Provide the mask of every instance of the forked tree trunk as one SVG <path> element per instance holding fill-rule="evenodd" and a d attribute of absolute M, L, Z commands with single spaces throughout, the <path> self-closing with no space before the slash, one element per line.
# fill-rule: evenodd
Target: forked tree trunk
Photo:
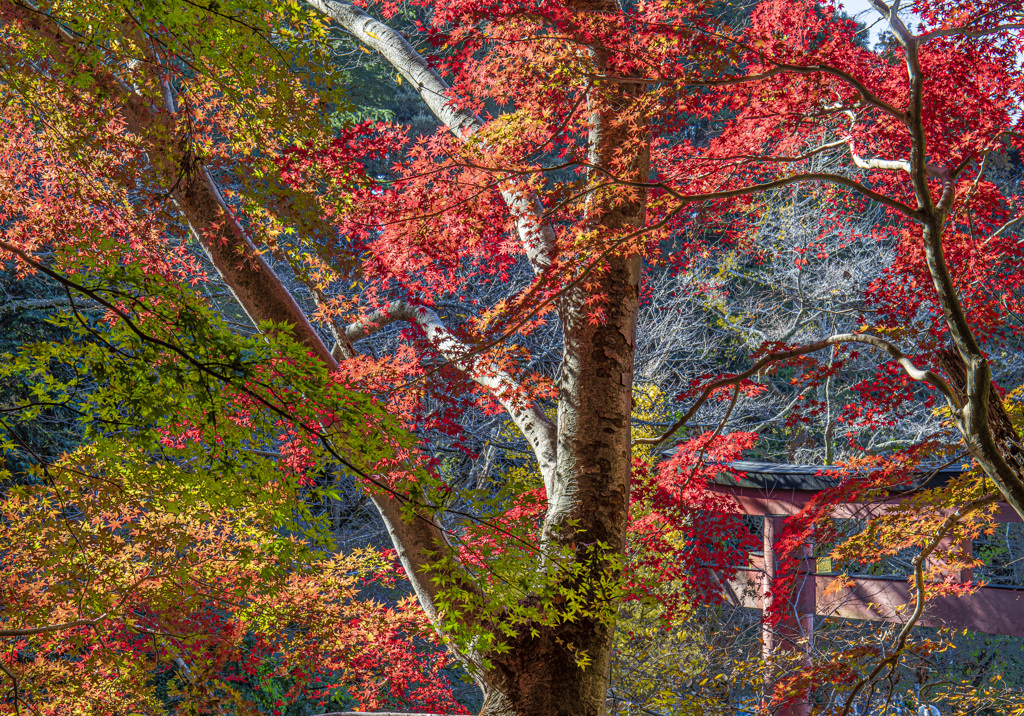
<path fill-rule="evenodd" d="M 582 284 L 564 294 L 557 305 L 563 333 L 557 432 L 527 410 L 516 422 L 533 445 L 548 492 L 548 507 L 541 536 L 541 548 L 550 556 L 545 569 L 559 562 L 576 583 L 564 585 L 585 604 L 586 615 L 565 613 L 555 626 L 527 625 L 506 638 L 501 654 L 459 654 L 484 691 L 486 716 L 604 716 L 616 608 L 604 586 L 616 581 L 624 554 L 629 501 L 631 396 L 641 259 L 620 247 L 599 258 L 605 244 L 579 255 L 579 262 L 601 264 L 585 289 Z M 101 68 L 96 68 L 96 80 L 122 100 L 121 113 L 130 128 L 144 138 L 151 161 L 227 283 L 254 322 L 267 321 L 289 326 L 295 337 L 332 368 L 337 364 L 284 284 L 261 259 L 219 195 L 215 182 L 175 136 L 174 104 L 155 109 Z M 432 110 L 458 136 L 468 136 L 481 126 L 480 119 L 452 108 L 445 98 L 446 85 L 401 36 L 343 1 L 312 0 L 367 45 L 374 47 L 417 87 Z M 620 120 L 643 87 L 611 80 L 595 84 L 590 97 L 589 160 L 632 182 L 648 181 L 647 141 Z M 455 557 L 439 525 L 429 512 L 410 518 L 399 499 L 374 494 L 374 499 L 426 614 L 440 627 L 434 566 L 440 553 Z M 539 274 L 550 266 L 557 252 L 554 232 L 544 219 L 540 201 L 522 186 L 502 189 L 531 267 Z M 606 243 L 637 232 L 645 223 L 645 193 L 639 188 L 611 203 L 597 196 L 588 205 L 585 221 Z M 20 10 L 23 22 L 48 39 L 57 54 L 70 57 L 82 51 L 76 40 L 46 18 Z M 593 76 L 614 77 L 602 51 L 578 47 L 589 55 Z M 581 13 L 619 11 L 613 0 L 587 0 L 575 9 Z M 484 597 L 469 574 L 452 567 L 451 581 L 479 597 Z M 591 316 L 595 291 L 599 296 L 600 321 Z"/>

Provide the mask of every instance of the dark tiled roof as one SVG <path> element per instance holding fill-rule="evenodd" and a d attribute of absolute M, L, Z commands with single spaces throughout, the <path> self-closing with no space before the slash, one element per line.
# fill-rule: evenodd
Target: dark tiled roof
<path fill-rule="evenodd" d="M 727 466 L 738 473 L 739 481 L 731 474 L 725 472 L 719 473 L 713 482 L 723 486 L 745 487 L 763 490 L 789 490 L 818 491 L 836 486 L 842 473 L 841 469 L 830 466 L 785 464 L 743 460 L 727 463 Z M 950 478 L 963 472 L 962 466 L 957 464 L 950 466 L 939 466 L 933 469 L 922 467 L 913 475 L 904 489 L 909 490 L 925 487 L 937 487 L 945 483 Z"/>

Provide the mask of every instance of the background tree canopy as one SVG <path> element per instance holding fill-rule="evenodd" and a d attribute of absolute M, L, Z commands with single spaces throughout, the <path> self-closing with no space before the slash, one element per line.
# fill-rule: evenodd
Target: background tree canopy
<path fill-rule="evenodd" d="M 1024 459 L 1015 389 L 1021 382 L 1021 4 L 871 3 L 888 30 L 869 48 L 864 27 L 825 2 L 445 2 L 243 1 L 122 4 L 0 1 L 0 259 L 4 262 L 0 316 L 3 525 L 0 678 L 4 713 L 315 713 L 353 709 L 530 714 L 821 712 L 1024 713 L 1020 665 L 995 655 L 1005 642 L 912 628 L 929 598 L 968 593 L 987 578 L 1018 585 L 1019 526 L 996 524 L 998 505 L 1024 516 Z M 832 559 L 840 572 L 899 573 L 917 590 L 898 633 L 821 619 L 822 636 L 786 656 L 761 651 L 761 615 L 722 603 L 722 589 L 761 541 L 760 527 L 709 485 L 741 458 L 837 466 L 844 475 L 789 522 L 778 544 L 793 557 Z M 779 569 L 764 623 L 782 623 L 795 573 Z M 857 521 L 838 506 L 908 494 L 911 499 Z M 970 468 L 936 488 L 918 477 L 941 463 Z M 945 579 L 951 570 L 976 570 L 973 586 Z M 978 654 L 975 667 L 953 654 L 956 646 Z M 977 556 L 956 547 L 976 538 Z"/>

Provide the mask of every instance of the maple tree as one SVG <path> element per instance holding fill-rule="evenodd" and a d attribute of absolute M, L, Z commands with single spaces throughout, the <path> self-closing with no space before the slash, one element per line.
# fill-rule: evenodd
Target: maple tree
<path fill-rule="evenodd" d="M 421 607 L 483 691 L 486 714 L 603 714 L 617 607 L 650 574 L 692 579 L 693 595 L 710 596 L 691 567 L 707 556 L 735 563 L 698 539 L 738 528 L 712 515 L 706 493 L 679 488 L 681 473 L 699 481 L 719 458 L 754 445 L 744 432 L 698 434 L 656 471 L 634 457 L 634 443 L 661 446 L 700 412 L 764 392 L 765 374 L 794 365 L 809 382 L 827 382 L 858 349 L 890 358 L 840 418 L 865 430 L 886 422 L 921 382 L 937 391 L 968 452 L 1015 510 L 1024 513 L 1020 441 L 994 389 L 986 348 L 1017 337 L 1004 316 L 1019 313 L 1016 187 L 1000 187 L 985 177 L 990 157 L 1020 150 L 1020 8 L 1013 4 L 915 3 L 916 31 L 882 0 L 872 3 L 893 30 L 893 45 L 877 54 L 854 41 L 855 25 L 826 4 L 791 0 L 760 3 L 738 27 L 716 3 L 503 2 L 384 3 L 373 9 L 395 25 L 420 11 L 418 51 L 405 34 L 348 2 L 145 5 L 136 15 L 101 3 L 34 4 L 3 2 L 5 121 L 1 251 L 106 307 L 110 320 L 210 371 L 234 400 L 228 419 L 247 425 L 255 413 L 273 416 L 273 428 L 248 447 L 273 447 L 296 482 L 332 460 L 355 473 L 383 519 Z M 867 290 L 873 309 L 859 329 L 791 345 L 792 335 L 762 341 L 745 367 L 731 373 L 714 366 L 671 399 L 681 415 L 658 434 L 639 437 L 632 432 L 637 336 L 645 270 L 685 273 L 698 257 L 734 250 L 755 258 L 774 251 L 757 233 L 758 201 L 770 191 L 799 185 L 856 214 L 874 205 L 869 239 L 894 245 L 894 260 Z M 410 139 L 400 126 L 370 122 L 332 130 L 326 115 L 340 105 L 324 48 L 331 26 L 384 63 L 421 97 L 443 127 L 433 136 Z M 471 406 L 504 413 L 537 465 L 492 491 L 470 488 L 430 459 L 430 440 L 452 443 L 460 414 Z M 224 333 L 197 329 L 186 283 L 203 284 L 203 264 L 186 249 L 193 236 L 276 356 L 255 338 L 245 349 L 262 360 L 244 371 L 245 352 L 223 355 Z M 197 416 L 174 404 L 160 413 L 166 450 L 219 444 L 224 420 Z M 683 562 L 640 564 L 625 581 L 630 506 L 642 510 L 634 533 Z M 937 495 L 939 507 L 992 503 L 978 480 Z M 533 366 L 528 342 L 538 333 L 558 341 L 558 368 Z M 820 236 L 843 223 L 818 227 L 793 261 L 798 268 L 832 250 Z M 359 349 L 397 323 L 404 327 L 382 357 Z M 906 478 L 899 458 L 878 479 L 846 489 L 880 489 Z M 366 161 L 395 164 L 383 180 L 367 173 Z M 682 548 L 664 539 L 683 531 Z M 164 305 L 187 307 L 167 318 Z"/>
<path fill-rule="evenodd" d="M 291 703 L 458 711 L 446 670 L 450 660 L 432 646 L 435 636 L 411 599 L 394 593 L 397 564 L 392 556 L 365 548 L 337 557 L 326 546 L 331 540 L 306 505 L 316 492 L 304 467 L 312 454 L 279 419 L 301 420 L 295 397 L 275 393 L 271 374 L 288 373 L 289 342 L 268 344 L 263 337 L 236 340 L 219 317 L 181 285 L 108 266 L 79 287 L 103 304 L 112 291 L 134 306 L 131 314 L 106 303 L 121 319 L 108 327 L 75 311 L 56 321 L 70 339 L 29 343 L 1 369 L 3 376 L 34 375 L 32 399 L 9 411 L 9 422 L 30 423 L 51 406 L 60 405 L 85 417 L 84 446 L 58 459 L 42 459 L 10 429 L 3 445 L 35 456 L 35 468 L 5 492 L 0 560 L 4 577 L 0 635 L 5 641 L 6 708 L 12 713 L 151 712 L 182 709 L 282 714 Z M 281 383 L 327 396 L 338 390 L 323 373 L 302 371 Z M 175 339 L 184 334 L 214 350 L 185 352 Z M 274 460 L 253 447 L 266 441 L 279 447 Z M 364 403 L 360 422 L 372 427 L 374 410 Z"/>
<path fill-rule="evenodd" d="M 145 471 L 129 463 L 108 470 L 81 454 L 59 466 L 50 492 L 15 490 L 4 506 L 3 570 L 5 607 L 0 635 L 8 642 L 2 671 L 7 679 L 5 705 L 10 713 L 137 712 L 145 713 L 186 710 L 281 714 L 293 702 L 332 703 L 369 710 L 390 706 L 457 712 L 442 651 L 423 651 L 431 636 L 420 610 L 407 598 L 391 606 L 365 595 L 368 588 L 393 582 L 396 564 L 369 551 L 330 560 L 302 554 L 292 540 L 274 538 L 259 523 L 267 519 L 267 501 L 239 501 L 234 512 L 211 512 L 211 506 L 167 491 L 167 466 L 151 467 L 156 483 L 145 485 Z M 182 507 L 172 512 L 151 508 L 154 492 Z M 116 473 L 131 478 L 111 489 Z M 222 516 L 245 511 L 243 520 Z"/>

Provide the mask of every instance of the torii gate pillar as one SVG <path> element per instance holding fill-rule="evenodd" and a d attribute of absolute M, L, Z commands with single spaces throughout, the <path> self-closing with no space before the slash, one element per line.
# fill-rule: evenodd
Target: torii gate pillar
<path fill-rule="evenodd" d="M 812 648 L 815 606 L 815 575 L 817 570 L 812 545 L 805 543 L 794 557 L 802 563 L 798 566 L 797 579 L 782 622 L 774 626 L 768 624 L 763 617 L 771 603 L 770 589 L 778 569 L 778 559 L 775 545 L 783 527 L 785 515 L 764 515 L 763 576 L 761 583 L 763 656 L 765 664 L 764 691 L 765 706 L 769 706 L 774 700 L 775 683 L 787 674 L 779 673 L 787 659 L 777 665 L 776 654 L 797 652 L 803 655 L 802 662 L 808 667 Z M 809 693 L 803 693 L 790 703 L 772 710 L 775 716 L 809 716 L 811 712 Z"/>

